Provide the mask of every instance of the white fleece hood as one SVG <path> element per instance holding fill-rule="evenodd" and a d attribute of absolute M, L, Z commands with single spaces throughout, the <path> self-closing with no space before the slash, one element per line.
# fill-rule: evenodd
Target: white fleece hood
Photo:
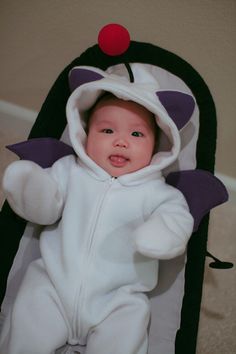
<path fill-rule="evenodd" d="M 195 104 L 194 98 L 190 95 L 183 92 L 160 89 L 157 78 L 153 75 L 151 67 L 144 64 L 132 63 L 129 67 L 133 76 L 134 82 L 130 82 L 129 74 L 124 64 L 120 64 L 109 68 L 106 72 L 94 67 L 74 67 L 70 73 L 70 85 L 73 92 L 68 101 L 66 110 L 68 122 L 70 140 L 73 147 L 81 162 L 97 175 L 104 178 L 107 174 L 89 158 L 85 151 L 85 145 L 87 137 L 85 130 L 87 115 L 88 110 L 92 107 L 98 98 L 105 92 L 109 92 L 121 99 L 133 101 L 143 106 L 154 114 L 157 124 L 163 133 L 159 139 L 168 141 L 163 151 L 159 144 L 159 149 L 153 156 L 150 166 L 145 167 L 141 170 L 129 174 L 129 179 L 134 179 L 142 177 L 142 179 L 161 171 L 175 161 L 180 151 L 180 139 L 179 130 L 183 128 L 192 116 Z"/>

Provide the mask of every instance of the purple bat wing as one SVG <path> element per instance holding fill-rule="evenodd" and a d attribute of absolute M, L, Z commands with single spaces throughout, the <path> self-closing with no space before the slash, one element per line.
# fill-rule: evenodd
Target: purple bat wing
<path fill-rule="evenodd" d="M 203 170 L 197 169 L 195 170 L 190 170 L 175 172 L 170 173 L 166 178 L 166 182 L 180 190 L 183 194 L 189 206 L 190 211 L 194 219 L 194 233 L 198 228 L 200 223 L 204 215 L 205 215 L 213 208 L 227 201 L 228 199 L 228 194 L 226 189 L 222 182 L 212 174 L 210 172 Z"/>
<path fill-rule="evenodd" d="M 47 137 L 45 138 L 38 138 L 32 139 L 15 144 L 6 146 L 8 149 L 18 155 L 20 159 L 32 161 L 44 168 L 50 167 L 54 162 L 63 157 L 71 154 L 75 154 L 72 147 L 56 139 Z"/>

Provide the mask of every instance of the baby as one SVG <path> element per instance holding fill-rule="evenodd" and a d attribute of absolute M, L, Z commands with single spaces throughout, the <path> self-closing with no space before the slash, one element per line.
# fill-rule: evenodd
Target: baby
<path fill-rule="evenodd" d="M 71 345 L 86 345 L 86 354 L 146 354 L 148 349 L 148 337 L 147 330 L 150 319 L 149 301 L 145 293 L 155 288 L 158 276 L 158 259 L 172 258 L 184 252 L 193 227 L 193 221 L 184 198 L 180 192 L 165 183 L 160 170 L 172 162 L 178 155 L 179 149 L 176 138 L 171 139 L 172 146 L 170 152 L 160 153 L 156 151 L 159 128 L 157 124 L 159 117 L 135 100 L 120 99 L 113 93 L 101 97 L 90 111 L 89 118 L 78 109 L 74 93 L 69 100 L 67 112 L 71 141 L 77 156 L 67 156 L 57 161 L 51 168 L 44 170 L 33 162 L 25 161 L 18 161 L 9 166 L 4 176 L 3 185 L 8 201 L 16 213 L 34 223 L 45 225 L 40 237 L 41 258 L 30 264 L 12 309 L 4 324 L 0 340 L 0 352 L 6 354 L 51 354 L 67 343 Z M 167 117 L 164 130 L 168 137 L 173 129 L 171 118 Z"/>

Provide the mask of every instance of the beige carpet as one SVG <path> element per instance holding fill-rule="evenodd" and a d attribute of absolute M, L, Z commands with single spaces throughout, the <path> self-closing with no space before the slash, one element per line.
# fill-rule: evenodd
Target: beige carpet
<path fill-rule="evenodd" d="M 207 258 L 205 272 L 204 289 L 199 330 L 197 354 L 236 354 L 236 268 L 229 270 L 215 270 L 208 267 L 210 262 Z M 236 262 L 236 202 L 232 201 L 214 209 L 211 213 L 211 218 L 210 222 L 208 250 L 222 260 Z M 4 148 L 5 145 L 21 141 L 27 137 L 31 124 L 28 122 L 21 122 L 20 124 L 6 116 L 0 118 L 0 178 L 2 178 L 3 171 L 8 164 L 15 159 L 15 156 Z M 3 201 L 3 196 L 0 188 L 0 206 Z"/>

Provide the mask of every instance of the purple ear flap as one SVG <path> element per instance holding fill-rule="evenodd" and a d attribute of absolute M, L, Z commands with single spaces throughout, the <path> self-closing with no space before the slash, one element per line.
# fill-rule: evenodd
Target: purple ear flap
<path fill-rule="evenodd" d="M 103 78 L 103 76 L 97 72 L 89 69 L 76 67 L 72 69 L 69 76 L 69 84 L 71 91 L 74 91 L 75 89 L 83 84 L 99 80 Z"/>
<path fill-rule="evenodd" d="M 158 97 L 161 103 L 164 107 L 176 125 L 179 131 L 181 129 L 187 124 L 191 117 L 193 113 L 195 106 L 195 102 L 192 96 L 188 94 L 176 91 L 160 91 L 155 93 Z"/>

